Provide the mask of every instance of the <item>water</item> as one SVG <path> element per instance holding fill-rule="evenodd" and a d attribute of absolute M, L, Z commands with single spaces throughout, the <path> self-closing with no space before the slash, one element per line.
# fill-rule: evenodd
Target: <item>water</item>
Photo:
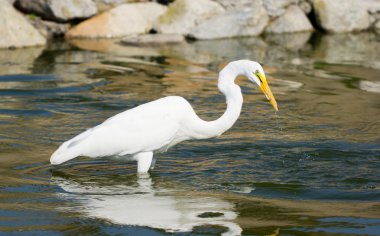
<path fill-rule="evenodd" d="M 380 52 L 380 37 L 374 34 L 362 33 L 350 35 L 318 35 L 302 34 L 186 43 L 157 47 L 128 47 L 107 40 L 58 42 L 47 47 L 0 51 L 0 193 L 0 235 L 117 235 L 121 234 L 140 235 L 217 235 L 221 234 L 268 235 L 320 235 L 380 235 Z M 241 116 L 232 129 L 217 139 L 184 142 L 158 157 L 155 170 L 148 176 L 136 176 L 136 163 L 112 160 L 79 158 L 58 167 L 51 167 L 48 161 L 52 152 L 64 141 L 113 115 L 142 103 L 168 95 L 180 95 L 188 99 L 201 117 L 208 120 L 215 119 L 223 113 L 225 106 L 223 97 L 216 89 L 216 78 L 219 68 L 229 61 L 246 58 L 262 62 L 280 110 L 277 114 L 258 89 L 245 79 L 239 79 L 245 101 Z"/>

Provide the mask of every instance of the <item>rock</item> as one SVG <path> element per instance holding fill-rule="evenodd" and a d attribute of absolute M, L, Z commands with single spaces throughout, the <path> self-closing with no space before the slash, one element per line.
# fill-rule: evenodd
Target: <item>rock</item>
<path fill-rule="evenodd" d="M 66 35 L 69 38 L 79 37 L 86 38 L 108 38 L 123 37 L 129 35 L 141 34 L 146 33 L 151 29 L 154 21 L 162 14 L 166 11 L 166 7 L 156 3 L 150 2 L 148 3 L 140 3 L 124 4 L 103 13 L 81 23 L 70 30 Z"/>
<path fill-rule="evenodd" d="M 1 34 L 0 41 L 0 48 L 21 47 L 33 46 L 42 45 L 46 44 L 46 39 L 29 23 L 27 19 L 18 12 L 6 1 L 0 1 L 0 30 Z"/>
<path fill-rule="evenodd" d="M 380 81 L 366 81 L 361 80 L 360 82 L 359 80 L 359 87 L 360 89 L 368 92 L 379 93 L 380 93 Z"/>
<path fill-rule="evenodd" d="M 175 34 L 144 34 L 146 35 L 129 36 L 121 40 L 121 43 L 127 45 L 159 45 L 173 43 L 178 43 L 184 41 L 184 37 L 183 35 Z"/>
<path fill-rule="evenodd" d="M 158 32 L 166 34 L 181 34 L 185 35 L 189 33 L 193 27 L 213 16 L 224 12 L 223 7 L 219 4 L 210 0 L 177 0 L 170 5 L 166 13 L 159 17 L 158 21 L 154 28 Z"/>
<path fill-rule="evenodd" d="M 67 24 L 58 23 L 50 21 L 46 21 L 39 18 L 31 18 L 33 19 L 29 19 L 29 20 L 34 27 L 46 38 L 53 38 L 60 37 L 64 36 L 67 31 L 69 30 L 70 26 L 70 24 L 65 23 Z"/>
<path fill-rule="evenodd" d="M 15 7 L 21 11 L 28 14 L 34 14 L 46 20 L 61 22 L 65 22 L 76 19 L 83 19 L 88 18 L 97 13 L 97 9 L 95 3 L 91 0 L 32 0 L 15 0 Z"/>
<path fill-rule="evenodd" d="M 317 21 L 322 28 L 329 32 L 338 33 L 364 30 L 369 28 L 370 24 L 370 19 L 368 11 L 368 4 L 361 4 L 364 2 L 361 0 L 349 0 L 341 1 L 319 0 L 313 0 L 313 6 L 317 17 Z"/>
<path fill-rule="evenodd" d="M 269 19 L 265 9 L 263 7 L 255 9 L 255 12 L 249 11 L 235 11 L 213 17 L 197 26 L 189 33 L 189 37 L 199 39 L 210 39 L 227 38 L 245 36 L 256 36 L 262 33 Z"/>
<path fill-rule="evenodd" d="M 281 15 L 285 13 L 285 10 L 289 5 L 298 3 L 298 0 L 264 0 L 263 3 L 267 11 L 269 16 L 274 17 L 280 16 Z"/>
<path fill-rule="evenodd" d="M 285 13 L 273 21 L 269 23 L 268 27 L 266 28 L 266 32 L 271 33 L 289 33 L 306 31 L 310 31 L 314 30 L 309 20 L 306 16 L 304 12 L 297 6 L 296 5 L 292 5 L 287 8 Z"/>

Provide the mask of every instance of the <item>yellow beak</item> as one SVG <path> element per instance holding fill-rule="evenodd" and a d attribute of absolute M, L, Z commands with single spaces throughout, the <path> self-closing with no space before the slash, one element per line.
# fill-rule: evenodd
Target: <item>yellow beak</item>
<path fill-rule="evenodd" d="M 278 111 L 278 108 L 277 103 L 275 99 L 267 82 L 266 79 L 262 79 L 261 84 L 260 82 L 260 87 L 262 91 L 265 95 L 266 97 L 269 101 L 275 110 Z M 264 76 L 260 75 L 261 78 L 264 78 L 262 77 Z"/>

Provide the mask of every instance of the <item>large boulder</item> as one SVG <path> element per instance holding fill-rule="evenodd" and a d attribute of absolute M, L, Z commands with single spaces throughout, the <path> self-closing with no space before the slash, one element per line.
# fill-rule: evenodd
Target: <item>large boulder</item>
<path fill-rule="evenodd" d="M 176 0 L 174 3 L 170 4 L 168 9 L 166 13 L 159 17 L 158 21 L 154 28 L 160 33 L 171 34 L 181 34 L 185 35 L 189 33 L 195 26 L 204 21 L 216 15 L 224 12 L 224 8 L 219 4 L 213 1 L 209 0 Z"/>
<path fill-rule="evenodd" d="M 264 8 L 263 7 L 255 9 L 255 12 L 251 11 L 233 11 L 220 15 L 214 17 L 200 24 L 191 30 L 189 34 L 190 37 L 198 39 L 208 39 L 227 38 L 243 36 L 256 36 L 261 34 L 267 24 L 269 18 Z"/>
<path fill-rule="evenodd" d="M 16 8 L 23 12 L 30 14 L 34 14 L 43 18 L 43 19 L 60 22 L 65 22 L 76 19 L 83 19 L 88 18 L 97 13 L 97 9 L 95 3 L 91 0 L 16 0 L 14 4 Z"/>
<path fill-rule="evenodd" d="M 0 1 L 0 48 L 7 48 L 14 47 L 16 48 L 21 47 L 42 45 L 46 44 L 46 39 L 29 23 L 25 17 L 18 12 L 6 1 Z"/>
<path fill-rule="evenodd" d="M 189 34 L 190 37 L 198 39 L 210 39 L 227 38 L 249 36 L 256 36 L 262 33 L 268 22 L 269 18 L 266 9 L 264 8 L 262 0 L 243 0 L 239 1 L 217 0 L 226 10 L 226 12 L 212 17 L 206 20 L 193 28 Z"/>
<path fill-rule="evenodd" d="M 266 29 L 266 32 L 273 33 L 289 33 L 306 31 L 310 31 L 314 30 L 309 20 L 306 16 L 304 12 L 296 5 L 292 5 L 287 8 L 284 14 L 274 20 L 270 23 Z"/>
<path fill-rule="evenodd" d="M 124 4 L 103 13 L 81 23 L 70 30 L 66 35 L 69 38 L 81 37 L 82 38 L 110 38 L 121 37 L 131 35 L 147 33 L 152 27 L 155 20 L 166 11 L 166 7 L 157 3 L 149 2 L 147 3 L 138 3 Z"/>
<path fill-rule="evenodd" d="M 354 31 L 359 31 L 364 30 L 369 28 L 371 24 L 370 18 L 368 10 L 368 4 L 362 4 L 366 1 L 358 0 L 346 0 L 342 1 L 320 0 L 314 0 L 313 5 L 318 22 L 322 28 L 329 32 L 338 33 Z"/>

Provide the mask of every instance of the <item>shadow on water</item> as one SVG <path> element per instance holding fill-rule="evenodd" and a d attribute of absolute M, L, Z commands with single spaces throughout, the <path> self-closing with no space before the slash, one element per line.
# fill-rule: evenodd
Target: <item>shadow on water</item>
<path fill-rule="evenodd" d="M 124 46 L 115 41 L 105 40 L 77 40 L 52 44 L 45 48 L 36 48 L 0 51 L 0 170 L 3 179 L 0 183 L 0 234 L 100 234 L 105 235 L 126 234 L 165 235 L 173 233 L 181 235 L 201 235 L 238 234 L 253 235 L 284 234 L 292 235 L 321 234 L 329 235 L 346 234 L 376 235 L 380 230 L 379 214 L 380 122 L 379 83 L 380 57 L 376 49 L 380 46 L 379 35 L 367 33 L 345 35 L 314 35 L 303 33 L 291 35 L 267 35 L 262 38 L 249 38 L 188 42 L 170 45 L 138 47 Z M 61 142 L 119 112 L 157 98 L 169 95 L 180 95 L 188 99 L 202 118 L 209 120 L 219 117 L 225 109 L 224 98 L 216 90 L 217 71 L 227 62 L 242 58 L 250 58 L 263 63 L 270 84 L 279 104 L 280 111 L 275 114 L 265 98 L 245 79 L 237 79 L 243 90 L 245 103 L 239 120 L 231 130 L 217 139 L 186 142 L 159 156 L 156 168 L 150 176 L 138 177 L 135 173 L 135 163 L 81 158 L 53 169 L 48 163 L 50 155 Z"/>

